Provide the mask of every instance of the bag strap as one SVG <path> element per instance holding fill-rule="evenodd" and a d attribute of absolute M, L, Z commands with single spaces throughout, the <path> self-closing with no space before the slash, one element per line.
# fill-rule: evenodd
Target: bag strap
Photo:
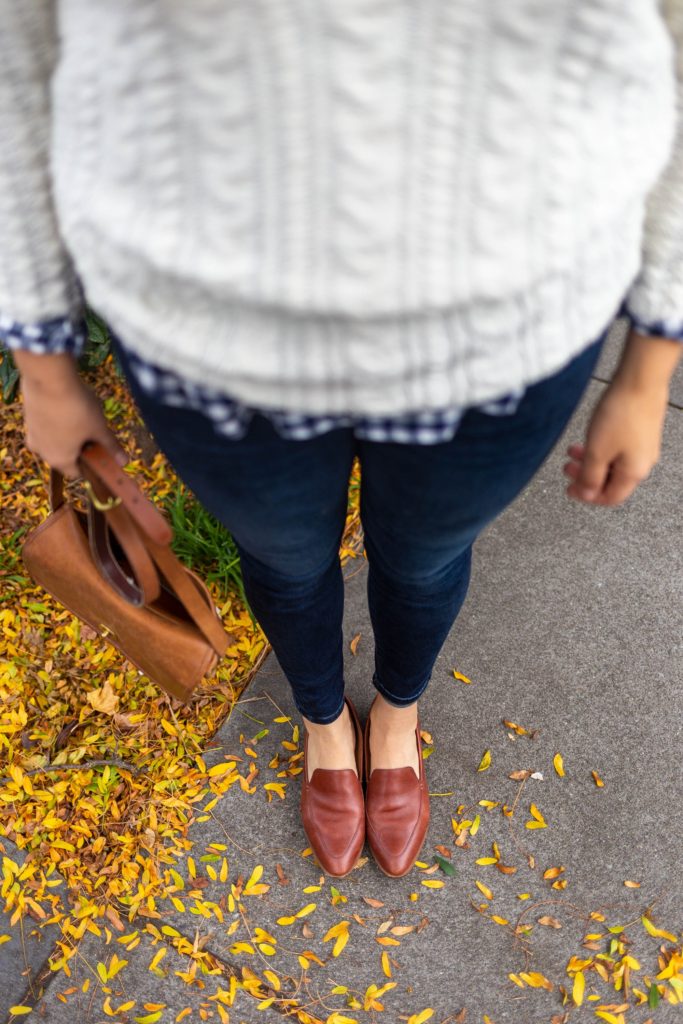
<path fill-rule="evenodd" d="M 152 502 L 145 496 L 131 477 L 124 472 L 104 446 L 97 442 L 86 442 L 79 458 L 79 466 L 100 500 L 106 501 L 110 498 L 121 498 L 121 503 L 97 515 L 108 517 L 128 557 L 131 531 L 136 533 L 148 558 L 156 564 L 195 623 L 219 656 L 224 654 L 230 639 L 210 602 L 206 598 L 170 548 L 173 532 L 169 523 Z M 106 579 L 110 578 L 105 568 Z"/>
<path fill-rule="evenodd" d="M 207 604 L 207 598 L 198 587 L 194 579 L 184 568 L 169 547 L 158 545 L 152 541 L 148 541 L 148 549 L 157 565 L 181 602 L 218 655 L 223 655 L 232 639 L 226 632 L 211 603 Z"/>
<path fill-rule="evenodd" d="M 114 507 L 106 514 L 96 508 L 91 497 L 88 506 L 88 530 L 91 550 L 100 571 L 114 588 L 129 602 L 139 607 L 150 604 L 160 596 L 161 586 L 156 567 L 130 517 L 122 507 Z M 133 577 L 128 577 L 114 555 L 111 545 L 112 531 L 122 547 L 132 571 Z"/>
<path fill-rule="evenodd" d="M 106 448 L 98 442 L 89 441 L 84 444 L 79 457 L 79 466 L 88 480 L 95 486 L 99 483 L 104 484 L 112 496 L 120 499 L 122 504 L 142 533 L 159 545 L 170 545 L 173 535 L 172 528 L 158 509 L 143 493 L 132 478 L 124 472 Z"/>
<path fill-rule="evenodd" d="M 88 492 L 87 518 L 89 542 L 92 556 L 101 574 L 120 595 L 131 604 L 140 607 L 155 601 L 160 596 L 160 582 L 156 568 L 139 534 L 131 524 L 130 517 L 118 507 L 110 508 L 109 519 L 96 507 L 95 499 L 105 504 L 113 497 L 103 487 L 99 479 L 89 474 L 86 478 L 92 489 Z M 49 494 L 51 511 L 55 513 L 64 503 L 64 477 L 58 470 L 50 469 Z M 112 530 L 121 545 L 132 571 L 132 578 L 128 576 L 113 553 L 111 542 Z"/>

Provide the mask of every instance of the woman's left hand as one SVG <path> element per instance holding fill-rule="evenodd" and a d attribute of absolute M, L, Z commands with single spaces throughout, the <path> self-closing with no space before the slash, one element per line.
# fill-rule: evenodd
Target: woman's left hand
<path fill-rule="evenodd" d="M 594 410 L 589 423 L 585 444 L 573 444 L 567 450 L 570 460 L 564 467 L 564 472 L 572 481 L 567 488 L 567 495 L 591 504 L 613 506 L 624 502 L 641 482 L 647 478 L 660 456 L 663 427 L 669 396 L 669 382 L 683 350 L 680 342 L 672 339 L 648 336 L 631 331 L 626 341 L 618 369 Z"/>
<path fill-rule="evenodd" d="M 630 496 L 640 482 L 646 479 L 659 459 L 663 426 L 668 400 L 668 390 L 640 392 L 616 381 L 608 386 L 592 415 L 588 429 L 585 444 L 573 444 L 566 450 L 571 460 L 564 467 L 565 474 L 573 481 L 567 488 L 567 495 L 591 504 L 612 506 L 620 504 Z"/>

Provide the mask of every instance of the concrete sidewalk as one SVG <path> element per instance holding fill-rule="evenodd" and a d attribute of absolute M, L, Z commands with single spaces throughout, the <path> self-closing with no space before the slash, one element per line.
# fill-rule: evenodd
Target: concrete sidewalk
<path fill-rule="evenodd" d="M 278 776 L 291 758 L 301 767 L 303 754 L 281 746 L 292 738 L 292 724 L 272 722 L 281 713 L 301 723 L 285 680 L 272 654 L 213 743 L 207 759 L 216 764 L 244 754 L 245 741 L 266 727 L 269 734 L 251 744 L 259 770 L 253 795 L 235 787 L 215 806 L 211 820 L 192 827 L 193 857 L 203 881 L 197 904 L 224 901 L 231 883 L 262 865 L 267 894 L 243 897 L 244 912 L 226 910 L 224 920 L 169 910 L 167 923 L 194 942 L 196 934 L 229 969 L 272 970 L 283 978 L 281 991 L 323 1022 L 336 1010 L 349 1020 L 399 1022 L 432 1007 L 432 1022 L 523 1024 L 597 1020 L 594 1009 L 627 1001 L 589 969 L 583 1006 L 563 1005 L 559 985 L 572 992 L 566 964 L 610 951 L 608 927 L 624 926 L 640 970 L 631 971 L 631 985 L 643 991 L 658 972 L 658 940 L 645 932 L 639 917 L 650 903 L 655 924 L 680 936 L 683 925 L 683 815 L 681 759 L 683 748 L 682 608 L 683 376 L 678 374 L 666 427 L 663 455 L 651 478 L 623 508 L 595 510 L 566 499 L 561 468 L 567 443 L 579 439 L 613 365 L 614 339 L 567 433 L 530 486 L 477 543 L 469 598 L 438 660 L 432 682 L 420 702 L 421 725 L 434 750 L 425 762 L 432 797 L 430 829 L 419 860 L 434 872 L 418 867 L 402 879 L 387 878 L 367 850 L 347 879 L 325 878 L 309 854 L 299 815 L 300 778 Z M 363 718 L 372 700 L 372 637 L 365 601 L 366 567 L 362 560 L 348 564 L 345 639 L 348 690 Z M 171 1022 L 181 1007 L 195 1008 L 187 1020 L 217 1019 L 209 988 L 188 987 L 171 973 L 163 982 L 148 972 L 149 949 L 128 955 L 126 997 L 164 1001 L 175 1008 L 160 1019 Z M 63 975 L 46 989 L 36 1013 L 47 1022 L 73 1022 L 76 1005 L 83 1019 L 101 1020 L 101 998 L 90 1017 L 86 998 L 62 1004 Z M 229 1013 L 232 1024 L 282 1021 L 286 1011 L 275 1002 L 259 1011 L 258 1000 L 241 993 Z M 629 1008 L 626 1024 L 680 1022 L 683 1005 Z M 236 941 L 250 942 L 256 927 L 273 936 L 275 955 L 233 949 Z M 350 1007 L 350 993 L 363 1004 L 369 985 L 396 984 L 378 999 L 385 1011 Z M 456 847 L 452 821 L 478 815 L 481 825 L 465 846 Z M 229 882 L 211 879 L 199 857 L 206 854 L 229 860 Z M 519 988 L 507 975 L 540 971 L 553 988 Z M 350 939 L 337 958 L 325 933 L 347 920 Z M 82 943 L 83 961 L 91 964 L 112 954 L 89 936 Z M 475 861 L 491 855 L 495 842 L 509 874 Z M 527 830 L 532 801 L 543 812 L 548 828 Z M 266 800 L 265 782 L 285 782 L 285 799 Z M 507 776 L 521 768 L 543 773 L 522 786 Z M 308 949 L 325 963 L 302 972 L 299 956 Z M 566 888 L 554 888 L 543 872 L 557 866 Z M 312 903 L 316 909 L 290 924 L 276 923 Z M 607 935 L 592 949 L 583 946 L 585 933 Z M 446 874 L 436 862 L 437 847 L 456 871 Z M 566 776 L 557 776 L 552 757 L 561 752 Z M 534 735 L 519 735 L 502 721 L 518 723 Z M 491 767 L 477 771 L 484 751 L 491 751 Z M 9 1005 L 22 1000 L 23 991 L 4 992 Z M 513 934 L 519 921 L 531 925 L 527 937 Z M 471 678 L 471 685 L 453 678 L 453 668 Z M 383 971 L 382 953 L 388 954 L 391 977 Z M 500 813 L 517 799 L 512 819 Z M 241 922 L 234 935 L 225 935 L 233 919 Z M 349 641 L 361 633 L 355 657 Z M 561 927 L 537 923 L 548 915 Z M 178 868 L 190 885 L 187 862 Z M 476 881 L 494 894 L 486 900 Z M 79 985 L 80 959 L 71 984 Z M 346 899 L 334 903 L 332 887 Z M 488 811 L 480 800 L 498 803 Z M 443 881 L 438 889 L 421 883 Z"/>

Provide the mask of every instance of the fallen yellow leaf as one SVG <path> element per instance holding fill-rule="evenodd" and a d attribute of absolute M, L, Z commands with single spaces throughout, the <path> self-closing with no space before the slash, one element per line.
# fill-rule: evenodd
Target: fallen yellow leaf
<path fill-rule="evenodd" d="M 483 755 L 477 770 L 482 771 L 488 769 L 491 763 L 491 752 L 488 748 Z"/>
<path fill-rule="evenodd" d="M 572 993 L 572 998 L 575 1004 L 578 1006 L 582 1005 L 585 988 L 585 979 L 582 971 L 577 971 L 574 978 Z"/>
<path fill-rule="evenodd" d="M 471 684 L 472 680 L 467 677 L 458 671 L 454 669 L 452 671 L 455 679 L 463 682 L 467 684 Z"/>
<path fill-rule="evenodd" d="M 107 680 L 102 687 L 91 691 L 86 695 L 88 701 L 95 710 L 109 715 L 113 715 L 117 712 L 119 705 L 119 698 L 112 688 L 111 683 Z"/>

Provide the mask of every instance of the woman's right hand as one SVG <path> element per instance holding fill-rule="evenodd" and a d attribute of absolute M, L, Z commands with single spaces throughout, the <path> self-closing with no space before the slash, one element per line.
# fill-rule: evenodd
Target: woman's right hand
<path fill-rule="evenodd" d="M 98 441 L 109 450 L 119 465 L 124 466 L 130 459 L 108 427 L 100 401 L 79 375 L 75 359 L 69 354 L 39 354 L 16 350 L 13 354 L 21 376 L 21 388 L 23 400 L 25 438 L 27 447 L 53 468 L 60 471 L 68 479 L 82 476 L 76 461 L 86 440 Z"/>

